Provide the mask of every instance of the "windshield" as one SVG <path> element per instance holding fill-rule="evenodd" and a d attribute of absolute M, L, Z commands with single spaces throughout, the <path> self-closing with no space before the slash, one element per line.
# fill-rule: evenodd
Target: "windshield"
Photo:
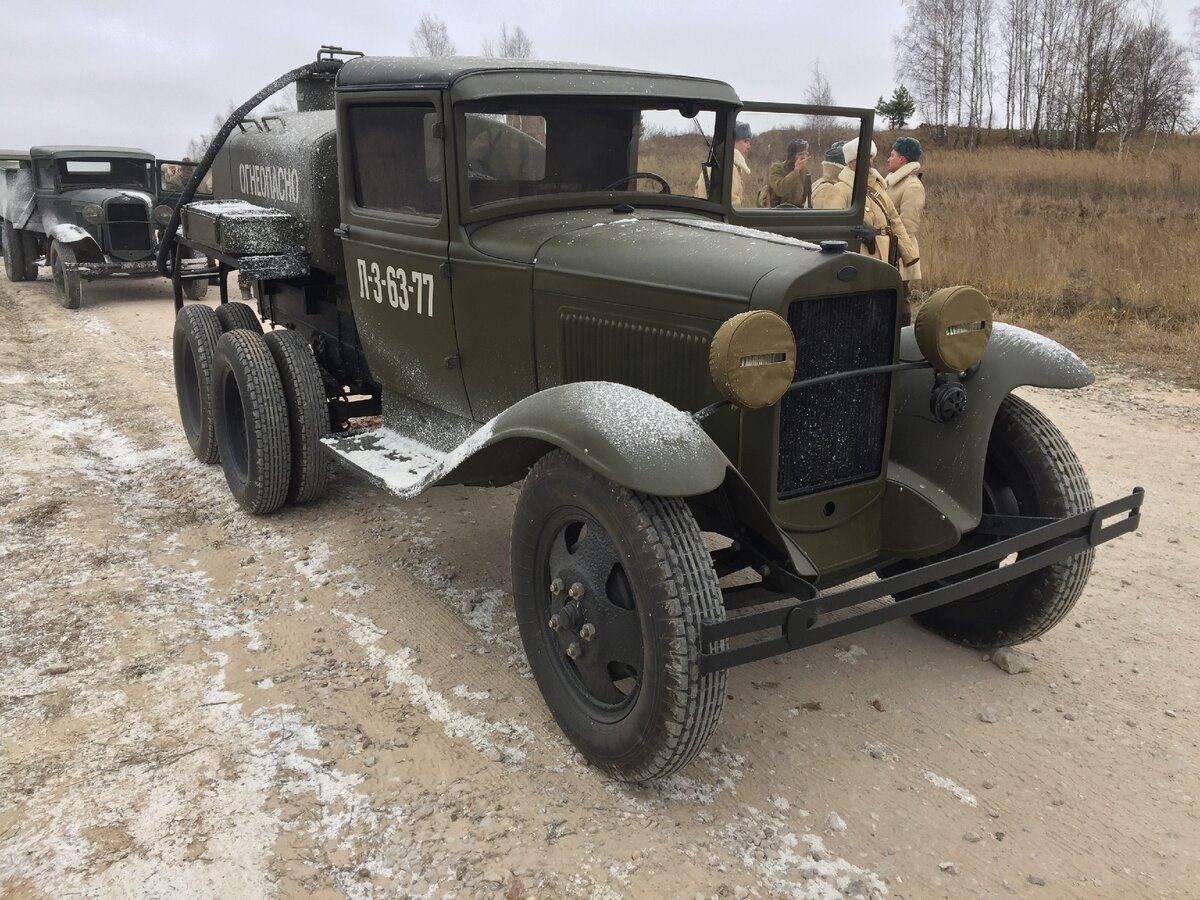
<path fill-rule="evenodd" d="M 613 102 L 592 97 L 554 100 L 508 98 L 465 104 L 459 122 L 464 134 L 465 159 L 470 206 L 475 209 L 499 203 L 534 198 L 559 197 L 600 192 L 635 193 L 643 203 L 651 193 L 706 199 L 711 178 L 710 149 L 716 133 L 723 133 L 726 111 L 703 107 L 697 102 L 640 97 Z"/>
<path fill-rule="evenodd" d="M 91 157 L 71 159 L 57 159 L 57 169 L 60 188 L 87 186 L 124 187 L 151 190 L 152 162 L 145 160 L 122 158 L 108 158 Z"/>

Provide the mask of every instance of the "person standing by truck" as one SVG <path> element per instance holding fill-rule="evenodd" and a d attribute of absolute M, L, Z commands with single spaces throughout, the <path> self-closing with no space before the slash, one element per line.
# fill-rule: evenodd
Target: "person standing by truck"
<path fill-rule="evenodd" d="M 782 162 L 771 163 L 768 169 L 767 182 L 759 199 L 759 206 L 767 208 L 779 206 L 784 203 L 803 208 L 810 204 L 812 187 L 807 168 L 810 157 L 808 141 L 798 137 L 789 142 L 786 159 Z"/>
<path fill-rule="evenodd" d="M 885 177 L 888 195 L 896 207 L 908 233 L 917 241 L 926 198 L 925 189 L 923 185 L 920 160 L 922 153 L 920 142 L 913 137 L 900 137 L 894 144 L 886 160 L 888 173 Z M 922 278 L 920 260 L 911 264 L 901 263 L 900 270 L 903 281 L 906 303 L 910 293 L 910 283 Z"/>
<path fill-rule="evenodd" d="M 741 208 L 746 205 L 744 201 L 745 184 L 752 172 L 745 160 L 750 153 L 752 134 L 751 126 L 745 122 L 738 122 L 735 127 L 735 136 L 733 158 L 733 169 L 731 175 L 731 198 L 733 208 Z M 710 197 L 710 176 L 707 167 L 702 169 L 695 187 L 695 196 L 705 198 Z"/>

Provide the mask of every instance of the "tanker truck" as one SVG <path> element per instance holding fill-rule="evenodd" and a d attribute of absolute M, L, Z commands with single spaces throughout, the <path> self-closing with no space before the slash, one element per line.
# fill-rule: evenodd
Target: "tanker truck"
<path fill-rule="evenodd" d="M 1083 388 L 1093 376 L 1073 352 L 1031 331 L 994 321 L 987 299 L 967 285 L 937 291 L 906 325 L 900 276 L 885 262 L 853 251 L 861 233 L 873 111 L 746 102 L 717 80 L 524 60 L 365 57 L 332 48 L 265 88 L 234 113 L 192 178 L 212 172 L 215 200 L 194 203 L 188 190 L 160 251 L 159 266 L 176 280 L 174 362 L 181 421 L 196 457 L 221 466 L 234 498 L 253 515 L 312 500 L 326 491 L 332 465 L 350 467 L 402 500 L 438 485 L 522 485 L 514 512 L 509 561 L 516 618 L 530 666 L 550 712 L 579 752 L 610 777 L 638 782 L 674 773 L 695 757 L 717 729 L 730 670 L 905 616 L 958 644 L 986 649 L 1030 641 L 1065 618 L 1084 590 L 1096 546 L 1138 527 L 1142 490 L 1096 506 L 1082 465 L 1059 430 L 1014 388 Z M 859 139 L 853 201 L 847 209 L 740 208 L 737 144 L 755 115 L 760 133 L 825 116 L 827 139 Z M 216 261 L 221 304 L 185 304 L 176 261 L 184 251 Z M 275 89 L 295 81 L 298 111 L 256 118 L 249 112 Z M 251 281 L 257 310 L 227 298 L 224 275 L 232 268 Z"/>

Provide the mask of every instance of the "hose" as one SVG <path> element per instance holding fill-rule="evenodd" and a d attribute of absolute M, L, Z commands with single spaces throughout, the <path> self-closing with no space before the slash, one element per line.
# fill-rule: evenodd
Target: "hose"
<path fill-rule="evenodd" d="M 216 156 L 231 133 L 251 111 L 280 89 L 308 75 L 335 74 L 343 64 L 343 60 L 333 59 L 318 59 L 318 60 L 292 70 L 273 81 L 232 112 L 225 122 L 212 139 L 200 162 L 196 165 L 166 228 L 158 249 L 156 260 L 158 270 L 163 277 L 172 278 L 174 274 L 169 266 L 181 219 L 181 209 L 193 200 L 198 187 L 208 172 Z"/>

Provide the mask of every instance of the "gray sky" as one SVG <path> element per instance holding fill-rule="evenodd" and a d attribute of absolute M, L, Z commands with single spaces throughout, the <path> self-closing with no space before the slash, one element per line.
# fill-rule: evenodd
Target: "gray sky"
<path fill-rule="evenodd" d="M 486 39 L 496 40 L 502 23 L 524 27 L 539 57 L 714 77 L 730 82 L 744 99 L 799 103 L 818 59 L 840 105 L 871 106 L 896 86 L 892 38 L 904 19 L 899 0 L 861 0 L 857 3 L 717 3 L 706 0 L 603 0 L 585 5 L 553 0 L 507 0 L 486 4 L 449 0 L 426 4 L 357 0 L 315 3 L 304 0 L 214 0 L 167 5 L 113 0 L 104 2 L 0 0 L 0 112 L 0 147 L 26 148 L 39 142 L 135 145 L 165 157 L 182 155 L 190 138 L 208 129 L 214 114 L 246 99 L 279 74 L 314 58 L 318 45 L 330 43 L 376 55 L 408 55 L 410 37 L 423 10 L 441 14 L 460 53 L 477 54 Z M 1200 0 L 1165 0 L 1163 9 L 1178 39 L 1187 35 L 1188 9 Z"/>

